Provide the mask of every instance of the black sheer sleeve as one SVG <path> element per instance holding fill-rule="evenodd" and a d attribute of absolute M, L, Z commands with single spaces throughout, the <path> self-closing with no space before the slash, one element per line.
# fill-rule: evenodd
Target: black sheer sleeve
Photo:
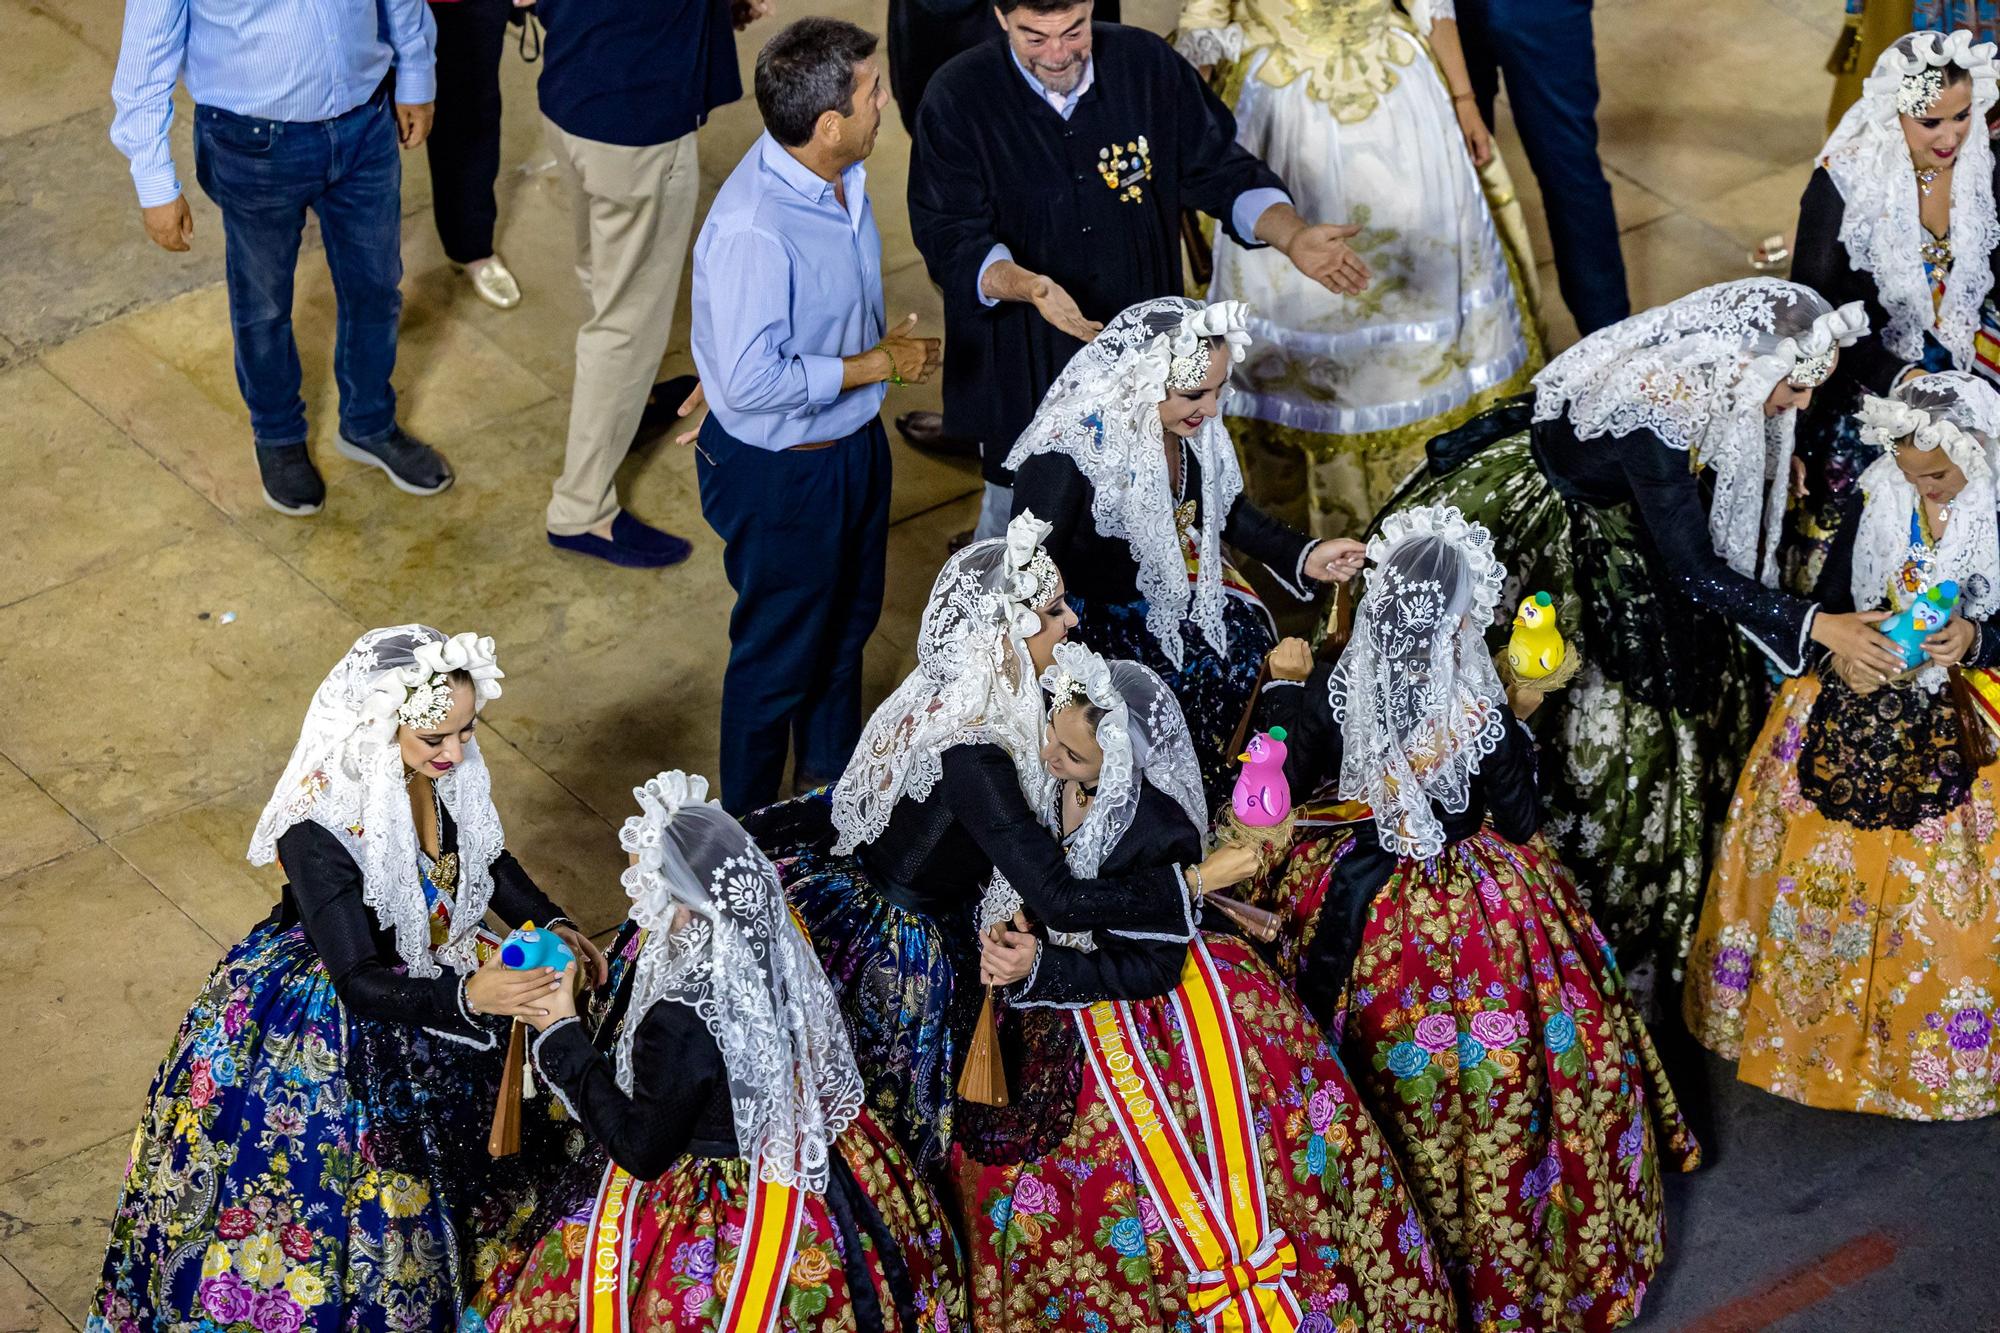
<path fill-rule="evenodd" d="M 1835 519 L 1836 527 L 1813 591 L 1814 598 L 1826 611 L 1841 613 L 1857 610 L 1853 597 L 1852 584 L 1854 548 L 1865 498 L 1857 485 Z"/>
<path fill-rule="evenodd" d="M 416 1025 L 484 1046 L 496 1041 L 493 1032 L 474 1022 L 460 1009 L 460 976 L 450 971 L 430 979 L 404 976 L 392 942 L 378 939 L 373 913 L 363 900 L 363 877 L 359 867 L 332 832 L 313 822 L 300 822 L 278 837 L 277 849 L 306 937 L 324 964 L 339 1000 L 352 1014 L 380 1021 Z"/>
<path fill-rule="evenodd" d="M 1088 951 L 1043 942 L 1033 974 L 1017 987 L 1010 1000 L 1017 1005 L 1077 1008 L 1102 1000 L 1143 1000 L 1163 997 L 1176 989 L 1185 966 L 1188 943 L 1129 939 L 1098 932 L 1096 950 Z"/>
<path fill-rule="evenodd" d="M 1110 929 L 1186 936 L 1191 933 L 1186 886 L 1177 867 L 1158 864 L 1113 877 L 1083 878 L 1072 875 L 1060 844 L 1039 821 L 1021 794 L 1012 761 L 997 744 L 954 746 L 943 755 L 943 787 L 953 815 L 1013 887 L 1037 921 L 1050 928 L 1067 931 Z"/>
<path fill-rule="evenodd" d="M 534 1040 L 536 1070 L 563 1096 L 566 1106 L 620 1166 L 637 1179 L 652 1180 L 665 1173 L 688 1148 L 701 1115 L 727 1078 L 716 1042 L 697 1014 L 680 1003 L 659 1003 L 644 1013 L 633 1047 L 634 1090 L 629 1096 L 618 1087 L 611 1059 L 593 1046 L 581 1021 L 564 1021 L 551 1027 Z"/>
<path fill-rule="evenodd" d="M 503 850 L 493 863 L 491 871 L 495 889 L 489 908 L 511 928 L 530 920 L 544 926 L 558 920 L 570 921 L 559 906 L 545 895 L 511 853 Z"/>
<path fill-rule="evenodd" d="M 1260 248 L 1264 243 L 1237 233 L 1233 217 L 1235 201 L 1247 191 L 1259 188 L 1286 189 L 1282 181 L 1261 161 L 1236 142 L 1236 118 L 1194 68 L 1161 41 L 1168 77 L 1176 84 L 1171 101 L 1178 110 L 1178 136 L 1181 153 L 1181 182 L 1185 204 L 1216 219 L 1237 243 L 1248 248 Z"/>
<path fill-rule="evenodd" d="M 1043 546 L 1068 581 L 1080 566 L 1079 552 L 1096 531 L 1091 508 L 1093 488 L 1068 456 L 1049 451 L 1031 456 L 1016 470 L 1011 514 L 1017 516 L 1027 511 L 1052 526 Z"/>
<path fill-rule="evenodd" d="M 1223 539 L 1230 545 L 1261 562 L 1300 600 L 1310 600 L 1312 586 L 1304 575 L 1304 557 L 1316 543 L 1315 539 L 1266 513 L 1240 494 L 1230 508 L 1222 533 Z"/>
<path fill-rule="evenodd" d="M 1962 665 L 1978 668 L 2000 668 L 2000 627 L 1993 621 L 1973 621 L 1978 639 Z"/>
<path fill-rule="evenodd" d="M 1734 571 L 1714 550 L 1697 478 L 1689 469 L 1687 452 L 1668 448 L 1648 431 L 1635 431 L 1605 445 L 1617 449 L 1649 537 L 1665 562 L 1666 572 L 1696 604 L 1722 615 L 1747 633 L 1788 675 L 1803 671 L 1813 603 L 1764 585 L 1757 580 Z"/>
<path fill-rule="evenodd" d="M 1516 844 L 1525 843 L 1540 829 L 1543 817 L 1535 761 L 1535 743 L 1529 730 L 1510 715 L 1502 742 L 1482 761 L 1478 773 L 1494 829 L 1503 837 Z"/>

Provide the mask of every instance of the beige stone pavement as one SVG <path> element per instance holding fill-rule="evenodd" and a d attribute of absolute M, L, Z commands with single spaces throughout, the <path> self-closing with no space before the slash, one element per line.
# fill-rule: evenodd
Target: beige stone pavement
<path fill-rule="evenodd" d="M 327 511 L 305 522 L 276 515 L 260 502 L 245 413 L 234 385 L 214 211 L 196 195 L 196 254 L 169 257 L 143 242 L 122 161 L 103 138 L 120 0 L 0 1 L 0 758 L 0 1216 L 0 1333 L 78 1326 L 89 1300 L 128 1139 L 156 1063 L 208 967 L 274 903 L 279 878 L 244 862 L 248 834 L 317 681 L 362 628 L 411 619 L 494 635 L 508 679 L 481 735 L 515 851 L 543 884 L 596 930 L 621 915 L 614 836 L 636 782 L 666 766 L 711 770 L 729 594 L 695 495 L 691 455 L 663 443 L 627 466 L 630 508 L 696 541 L 692 561 L 662 574 L 619 571 L 545 547 L 541 511 L 562 449 L 573 333 L 585 307 L 574 282 L 565 207 L 540 142 L 531 68 L 508 53 L 501 247 L 523 282 L 524 306 L 506 314 L 480 305 L 444 262 L 431 225 L 423 154 L 406 156 L 406 310 L 398 379 L 407 426 L 453 458 L 460 482 L 438 499 L 414 500 L 332 454 L 331 291 L 317 251 L 301 260 L 297 321 L 316 446 L 331 489 Z M 1787 229 L 1821 132 L 1837 0 L 1602 0 L 1598 8 L 1604 140 L 1638 307 L 1747 271 L 1745 250 L 1766 232 Z M 975 470 L 898 447 L 889 602 L 867 660 L 875 697 L 908 667 L 916 618 L 949 533 L 970 523 Z M 935 331 L 940 304 L 911 245 L 902 202 L 908 142 L 892 114 L 870 166 L 892 315 L 914 310 Z M 701 136 L 705 201 L 757 132 L 754 104 L 724 108 Z M 1541 204 L 1511 129 L 1502 132 L 1545 258 Z M 1172 16 L 1161 0 L 1140 0 L 1132 16 L 1164 30 Z M 684 297 L 667 369 L 688 369 Z M 829 0 L 879 30 L 881 1 Z M 930 390 L 893 395 L 891 411 L 935 403 Z M 767 23 L 741 39 L 746 70 Z M 1551 305 L 1559 345 L 1574 327 Z"/>

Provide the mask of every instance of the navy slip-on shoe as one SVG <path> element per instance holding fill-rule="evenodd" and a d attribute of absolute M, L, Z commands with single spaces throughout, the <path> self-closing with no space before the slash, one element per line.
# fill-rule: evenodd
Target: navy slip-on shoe
<path fill-rule="evenodd" d="M 555 548 L 593 557 L 621 567 L 642 569 L 666 567 L 683 561 L 691 550 L 691 545 L 677 538 L 671 539 L 680 543 L 678 551 L 663 551 L 647 550 L 614 540 L 608 540 L 591 533 L 564 535 L 547 533 L 549 544 Z"/>
<path fill-rule="evenodd" d="M 649 553 L 670 557 L 666 563 L 677 563 L 691 554 L 691 543 L 685 539 L 643 522 L 622 509 L 614 518 L 612 526 L 612 542 Z"/>

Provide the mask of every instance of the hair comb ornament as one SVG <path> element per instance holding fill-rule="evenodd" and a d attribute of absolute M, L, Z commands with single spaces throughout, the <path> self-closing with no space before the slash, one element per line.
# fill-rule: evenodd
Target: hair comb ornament
<path fill-rule="evenodd" d="M 442 726 L 449 716 L 453 706 L 453 698 L 448 675 L 435 674 L 410 687 L 397 711 L 398 721 L 414 730 L 432 730 Z"/>
<path fill-rule="evenodd" d="M 1941 68 L 1927 67 L 1919 71 L 1904 75 L 1898 87 L 1896 105 L 1899 113 L 1914 118 L 1922 118 L 1941 96 L 1944 86 L 1944 76 Z"/>
<path fill-rule="evenodd" d="M 1860 302 L 1850 302 L 1817 317 L 1809 330 L 1800 338 L 1783 340 L 1774 353 L 1782 359 L 1788 358 L 1792 361 L 1785 377 L 1793 385 L 1804 388 L 1815 388 L 1824 383 L 1832 371 L 1838 352 L 1856 341 L 1867 331 L 1868 323 L 1864 308 Z"/>

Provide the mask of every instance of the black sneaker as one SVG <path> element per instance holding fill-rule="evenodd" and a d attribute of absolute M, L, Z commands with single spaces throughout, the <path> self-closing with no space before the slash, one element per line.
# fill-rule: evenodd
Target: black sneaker
<path fill-rule="evenodd" d="M 438 494 L 453 485 L 454 475 L 448 463 L 436 450 L 409 435 L 401 427 L 395 427 L 389 437 L 377 444 L 365 446 L 354 443 L 342 435 L 337 438 L 335 448 L 344 458 L 382 469 L 396 488 L 410 495 L 425 496 Z"/>
<path fill-rule="evenodd" d="M 324 482 L 310 458 L 307 445 L 301 444 L 256 448 L 264 500 L 272 509 L 289 516 L 308 516 L 320 512 L 324 505 L 326 493 Z"/>

